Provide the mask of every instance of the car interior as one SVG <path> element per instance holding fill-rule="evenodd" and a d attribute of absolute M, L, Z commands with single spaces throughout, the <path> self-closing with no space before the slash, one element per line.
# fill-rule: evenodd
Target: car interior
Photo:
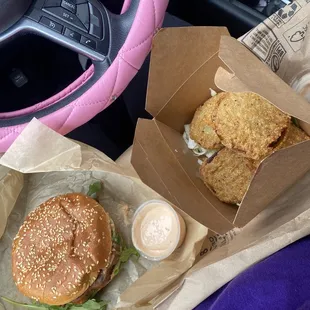
<path fill-rule="evenodd" d="M 12 37 L 12 39 L 0 45 L 0 97 L 1 107 L 0 114 L 27 108 L 37 103 L 45 100 L 60 92 L 84 73 L 90 67 L 91 62 L 87 54 L 77 48 L 69 48 L 64 44 L 56 43 L 37 33 L 25 33 L 27 34 Z M 93 146 L 104 152 L 113 159 L 117 158 L 132 144 L 136 122 L 139 117 L 146 117 L 148 113 L 144 111 L 148 66 L 149 59 L 146 59 L 144 64 L 129 85 L 113 104 L 85 124 L 72 131 L 67 136 Z M 191 1 L 178 0 L 170 0 L 163 26 L 184 26 L 188 25 L 201 26 L 226 26 L 233 37 L 237 38 L 254 27 L 276 11 L 291 2 L 287 0 L 198 0 Z M 112 13 L 119 14 L 123 4 L 123 0 L 100 0 L 105 7 Z M 97 37 L 102 35 L 95 26 L 89 32 L 92 36 L 85 37 L 84 42 L 79 41 L 86 46 L 93 44 Z M 55 5 L 58 1 L 45 0 L 44 9 L 47 13 L 57 15 L 60 8 Z M 77 13 L 80 21 L 84 18 L 84 8 L 85 1 L 75 0 L 80 9 Z M 106 47 L 97 45 L 93 52 L 92 57 L 99 57 L 97 51 Z M 35 11 L 29 12 L 25 12 L 35 20 Z M 69 5 L 61 7 L 70 13 L 70 0 Z M 39 23 L 44 25 L 47 21 L 42 18 Z M 68 36 L 81 35 L 67 32 Z M 83 40 L 83 36 L 78 40 Z"/>

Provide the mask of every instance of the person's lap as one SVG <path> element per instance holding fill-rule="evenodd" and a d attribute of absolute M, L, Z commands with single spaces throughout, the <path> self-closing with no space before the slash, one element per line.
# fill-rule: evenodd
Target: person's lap
<path fill-rule="evenodd" d="M 224 310 L 228 309 L 233 310 L 293 310 L 297 309 L 302 310 L 309 310 L 310 308 L 310 242 L 310 236 L 307 236 L 276 253 L 248 269 L 208 298 L 198 306 L 194 310 Z"/>

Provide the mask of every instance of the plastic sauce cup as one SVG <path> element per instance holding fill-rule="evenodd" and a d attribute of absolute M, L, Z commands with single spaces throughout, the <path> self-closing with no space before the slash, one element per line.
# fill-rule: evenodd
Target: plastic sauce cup
<path fill-rule="evenodd" d="M 179 215 L 171 205 L 164 201 L 158 200 L 151 200 L 142 204 L 135 212 L 132 227 L 132 240 L 135 247 L 143 257 L 149 260 L 158 261 L 168 258 L 183 242 L 186 234 L 186 225 L 183 218 Z"/>

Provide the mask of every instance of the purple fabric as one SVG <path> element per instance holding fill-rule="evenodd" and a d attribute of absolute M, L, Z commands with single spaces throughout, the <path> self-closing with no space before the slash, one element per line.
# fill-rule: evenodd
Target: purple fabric
<path fill-rule="evenodd" d="M 254 310 L 258 309 L 269 310 L 269 309 L 276 310 L 310 310 L 310 237 L 309 235 L 276 253 L 248 269 L 208 298 L 194 310 L 201 310 L 205 309 L 212 310 L 232 310 L 236 309 L 241 310 Z"/>

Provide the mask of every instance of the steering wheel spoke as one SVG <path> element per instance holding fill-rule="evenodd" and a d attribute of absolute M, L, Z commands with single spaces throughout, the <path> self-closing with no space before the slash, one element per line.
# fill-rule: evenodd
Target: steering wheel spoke
<path fill-rule="evenodd" d="M 104 61 L 108 55 L 110 48 L 110 14 L 102 4 L 96 0 L 36 0 L 20 20 L 6 31 L 0 35 L 0 45 L 20 34 L 29 33 L 33 33 L 38 34 L 90 58 L 96 61 Z"/>
<path fill-rule="evenodd" d="M 117 56 L 117 54 L 124 43 L 129 33 L 137 12 L 138 7 L 141 0 L 131 0 L 131 4 L 125 14 L 119 15 L 113 14 L 107 10 L 101 2 L 97 0 L 35 0 L 23 16 L 12 26 L 0 34 L 0 46 L 22 34 L 29 33 L 37 34 L 51 40 L 93 60 L 94 63 L 103 62 L 111 64 Z"/>

